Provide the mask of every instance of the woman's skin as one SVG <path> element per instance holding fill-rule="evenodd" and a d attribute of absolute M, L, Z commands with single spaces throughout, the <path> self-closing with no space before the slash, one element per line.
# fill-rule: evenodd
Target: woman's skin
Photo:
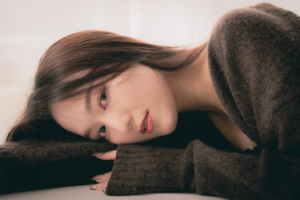
<path fill-rule="evenodd" d="M 135 143 L 150 140 L 157 137 L 169 134 L 176 128 L 178 117 L 178 113 L 185 111 L 194 111 L 203 110 L 208 111 L 210 117 L 212 121 L 224 136 L 234 145 L 242 150 L 248 148 L 252 149 L 254 145 L 251 141 L 230 119 L 218 98 L 211 80 L 207 59 L 207 49 L 205 49 L 196 61 L 189 67 L 176 72 L 156 71 L 142 64 L 136 64 L 112 80 L 106 83 L 103 87 L 94 89 L 90 94 L 84 95 L 75 99 L 68 100 L 52 105 L 51 112 L 55 121 L 65 129 L 73 133 L 95 140 L 99 139 L 99 130 L 106 140 L 116 144 Z M 111 172 L 93 177 L 99 183 L 91 187 L 93 189 L 101 191 L 105 189 L 109 180 Z M 142 121 L 145 117 L 148 112 L 153 122 L 153 128 L 150 133 L 141 133 L 140 128 Z M 108 160 L 114 160 L 116 157 L 116 150 L 114 151 L 95 154 L 99 159 Z M 76 78 L 84 75 L 87 72 L 83 72 L 71 77 Z M 103 98 L 99 102 L 99 96 Z M 105 129 L 101 128 L 105 125 Z"/>
<path fill-rule="evenodd" d="M 205 66 L 207 65 L 206 59 L 203 55 L 194 65 L 183 71 L 173 73 L 162 71 L 156 71 L 142 64 L 136 64 L 112 80 L 106 83 L 103 87 L 94 89 L 90 94 L 80 96 L 75 99 L 68 100 L 57 103 L 52 106 L 51 112 L 54 119 L 65 129 L 73 133 L 86 137 L 88 134 L 90 139 L 95 140 L 99 139 L 99 130 L 104 125 L 106 129 L 105 139 L 115 144 L 134 143 L 150 140 L 157 137 L 169 134 L 176 128 L 178 116 L 179 112 L 186 111 L 205 110 L 220 113 L 226 113 L 218 99 L 212 85 L 208 70 Z M 153 129 L 151 133 L 140 134 L 140 124 L 148 111 L 153 121 Z M 105 87 L 106 100 L 102 100 L 102 105 L 100 105 L 99 98 Z M 84 75 L 87 72 L 82 72 L 70 78 L 74 79 Z M 90 100 L 90 105 L 88 110 L 86 99 L 87 95 Z M 101 77 L 99 81 L 104 80 Z"/>

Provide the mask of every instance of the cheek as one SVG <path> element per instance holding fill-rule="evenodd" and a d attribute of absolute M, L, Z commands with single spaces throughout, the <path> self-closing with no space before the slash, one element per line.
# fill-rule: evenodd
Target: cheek
<path fill-rule="evenodd" d="M 173 132 L 175 129 L 177 125 L 178 119 L 178 114 L 175 112 L 168 112 L 167 110 L 166 115 L 165 115 L 160 118 L 160 131 L 159 135 L 167 135 Z"/>
<path fill-rule="evenodd" d="M 133 136 L 134 136 L 134 134 L 130 135 L 132 134 L 125 135 L 127 136 L 123 135 L 121 136 L 118 134 L 111 134 L 109 140 L 110 142 L 114 144 L 119 144 L 117 145 L 121 144 L 136 143 L 137 138 L 136 138 L 136 134 L 135 137 L 135 138 L 129 138 Z"/>
<path fill-rule="evenodd" d="M 143 76 L 133 77 L 131 82 L 127 82 L 129 83 L 127 89 L 128 92 L 130 90 L 129 95 L 130 93 L 129 97 L 135 97 L 136 100 L 141 101 L 147 105 L 151 105 L 152 104 L 157 105 L 165 102 L 167 98 L 167 94 L 166 89 L 163 84 L 156 75 L 148 75 Z"/>
<path fill-rule="evenodd" d="M 115 139 L 114 137 L 108 141 L 114 144 L 120 145 L 121 144 L 125 144 L 122 140 L 118 139 Z"/>
<path fill-rule="evenodd" d="M 123 135 L 121 136 L 117 134 L 115 135 L 110 135 L 109 141 L 114 144 L 133 144 L 143 142 L 154 139 L 155 138 L 160 136 L 162 135 L 153 134 L 149 134 L 143 135 L 140 133 L 134 133 L 132 132 L 127 135 Z"/>
<path fill-rule="evenodd" d="M 153 103 L 155 103 L 156 99 L 160 96 L 153 93 L 157 90 L 155 88 L 156 86 L 149 83 L 150 82 L 149 78 L 144 78 L 148 76 L 124 76 L 115 81 L 111 83 L 109 87 L 109 91 L 111 95 L 111 99 L 110 100 L 117 103 L 113 105 L 118 105 L 122 106 L 123 110 L 126 106 L 126 109 L 133 109 L 139 107 L 137 106 L 147 105 L 152 102 Z"/>

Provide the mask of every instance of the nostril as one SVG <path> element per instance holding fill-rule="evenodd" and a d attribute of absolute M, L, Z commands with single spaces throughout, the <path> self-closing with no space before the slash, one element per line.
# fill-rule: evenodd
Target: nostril
<path fill-rule="evenodd" d="M 127 126 L 130 126 L 131 125 L 131 121 L 132 119 L 131 115 L 130 115 L 126 113 L 127 114 L 123 114 L 122 119 L 122 120 L 123 123 L 121 123 Z"/>
<path fill-rule="evenodd" d="M 130 119 L 127 125 L 129 128 L 131 125 L 131 121 Z"/>

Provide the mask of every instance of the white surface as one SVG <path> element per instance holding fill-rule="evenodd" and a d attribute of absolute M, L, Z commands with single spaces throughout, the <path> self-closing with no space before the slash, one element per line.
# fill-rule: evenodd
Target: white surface
<path fill-rule="evenodd" d="M 186 199 L 191 200 L 222 200 L 223 198 L 199 195 L 195 194 L 188 194 L 166 193 L 148 194 L 129 196 L 106 196 L 103 192 L 95 191 L 90 190 L 88 185 L 84 186 L 79 186 L 51 189 L 35 191 L 26 192 L 10 194 L 0 195 L 0 200 L 60 200 L 82 200 L 86 199 L 91 200 L 100 200 L 98 199 L 105 200 L 141 200 L 139 199 L 148 200 L 182 200 Z"/>

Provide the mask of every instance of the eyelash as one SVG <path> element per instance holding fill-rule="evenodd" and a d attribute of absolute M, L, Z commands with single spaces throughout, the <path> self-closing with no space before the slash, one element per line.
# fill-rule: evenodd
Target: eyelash
<path fill-rule="evenodd" d="M 105 105 L 103 105 L 102 101 L 107 101 L 107 97 L 106 92 L 105 86 L 100 94 L 99 98 L 98 102 L 99 100 L 99 105 L 105 110 L 106 110 L 106 106 L 107 102 L 105 102 Z M 104 94 L 105 97 L 103 97 Z M 104 98 L 106 99 L 101 99 Z"/>
<path fill-rule="evenodd" d="M 101 126 L 100 130 L 99 131 L 99 137 L 100 141 L 101 139 L 105 139 L 106 134 L 106 127 L 105 126 Z M 104 133 L 105 133 L 105 135 L 103 136 L 101 136 L 101 132 Z"/>
<path fill-rule="evenodd" d="M 107 98 L 106 91 L 105 87 L 104 87 L 100 94 L 99 98 L 98 99 L 99 105 L 105 110 L 106 110 L 107 102 Z M 106 128 L 105 126 L 101 126 L 99 130 L 99 138 L 100 140 L 105 139 L 106 134 Z M 101 136 L 101 133 L 104 133 L 105 135 L 105 136 Z M 105 101 L 105 104 L 102 102 Z"/>

